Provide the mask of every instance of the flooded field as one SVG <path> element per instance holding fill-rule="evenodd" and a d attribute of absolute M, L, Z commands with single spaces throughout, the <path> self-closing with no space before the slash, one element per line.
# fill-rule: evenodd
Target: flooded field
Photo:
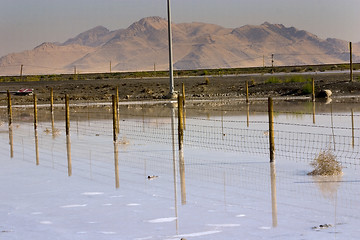
<path fill-rule="evenodd" d="M 190 102 L 185 105 L 183 119 L 183 143 L 179 142 L 179 130 L 178 107 L 175 103 L 119 104 L 118 141 L 113 141 L 113 117 L 111 105 L 84 104 L 80 106 L 70 105 L 70 135 L 66 135 L 64 106 L 57 106 L 52 115 L 48 106 L 38 106 L 38 118 L 36 131 L 34 127 L 34 107 L 19 106 L 12 109 L 12 128 L 8 124 L 8 113 L 6 108 L 0 108 L 1 199 L 0 204 L 0 239 L 7 239 L 182 239 L 357 239 L 360 233 L 360 179 L 359 175 L 360 119 L 360 109 L 358 104 L 293 102 L 274 102 L 274 129 L 275 161 L 270 164 L 268 102 L 252 103 L 248 105 L 243 102 Z M 330 177 L 312 176 L 306 175 L 314 169 L 309 165 L 321 151 L 331 151 L 342 165 L 343 175 Z"/>

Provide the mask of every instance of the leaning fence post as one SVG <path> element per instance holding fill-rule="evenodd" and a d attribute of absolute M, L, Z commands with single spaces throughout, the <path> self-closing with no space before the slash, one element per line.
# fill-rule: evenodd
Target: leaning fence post
<path fill-rule="evenodd" d="M 114 95 L 112 95 L 113 115 L 113 141 L 116 142 L 117 140 L 117 136 L 118 132 L 117 127 L 117 111 L 116 96 Z"/>
<path fill-rule="evenodd" d="M 273 101 L 271 97 L 269 97 L 268 100 L 268 105 L 269 123 L 269 135 L 270 153 L 270 162 L 274 162 L 275 160 L 275 152 L 274 135 L 274 131 L 273 114 Z"/>
<path fill-rule="evenodd" d="M 11 96 L 9 90 L 7 91 L 8 105 L 8 123 L 9 127 L 12 126 L 12 107 Z"/>
<path fill-rule="evenodd" d="M 66 135 L 69 135 L 70 133 L 70 115 L 69 102 L 69 98 L 67 94 L 65 96 L 65 107 L 66 111 L 65 109 L 66 113 Z"/>

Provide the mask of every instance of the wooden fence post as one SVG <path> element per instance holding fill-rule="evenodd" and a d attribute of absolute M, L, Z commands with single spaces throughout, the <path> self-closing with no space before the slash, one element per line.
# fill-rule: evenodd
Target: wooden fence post
<path fill-rule="evenodd" d="M 8 89 L 7 93 L 8 103 L 8 124 L 10 128 L 12 125 L 12 104 L 10 91 Z"/>
<path fill-rule="evenodd" d="M 248 81 L 246 81 L 246 103 L 249 103 L 249 94 L 248 85 Z"/>
<path fill-rule="evenodd" d="M 186 100 L 185 93 L 185 86 L 183 82 L 182 84 L 182 89 L 183 105 L 183 129 L 186 130 L 186 117 L 185 102 L 185 98 Z"/>
<path fill-rule="evenodd" d="M 54 101 L 53 88 L 50 88 L 50 111 L 53 115 L 54 107 Z"/>
<path fill-rule="evenodd" d="M 70 115 L 69 102 L 69 98 L 67 94 L 65 96 L 65 101 L 66 117 L 66 135 L 69 135 L 70 133 Z"/>
<path fill-rule="evenodd" d="M 185 86 L 183 82 L 182 85 L 182 93 L 183 101 L 183 105 L 185 105 Z"/>
<path fill-rule="evenodd" d="M 314 78 L 312 78 L 312 101 L 315 102 L 315 85 Z"/>
<path fill-rule="evenodd" d="M 273 101 L 271 97 L 269 97 L 268 100 L 268 105 L 269 123 L 269 132 L 270 156 L 270 162 L 274 162 L 275 160 L 275 152 L 274 135 L 274 131 L 273 114 Z"/>
<path fill-rule="evenodd" d="M 178 130 L 179 146 L 179 150 L 182 150 L 183 148 L 183 96 L 179 95 L 178 96 Z"/>
<path fill-rule="evenodd" d="M 120 129 L 120 116 L 119 101 L 119 94 L 118 85 L 116 88 L 116 102 L 117 118 L 117 132 L 119 135 Z"/>
<path fill-rule="evenodd" d="M 118 132 L 117 127 L 117 111 L 116 96 L 114 95 L 112 95 L 112 99 L 113 115 L 113 141 L 116 142 L 117 140 L 117 136 Z"/>
<path fill-rule="evenodd" d="M 34 112 L 34 127 L 35 131 L 37 128 L 38 122 L 37 115 L 38 117 L 37 110 L 37 97 L 35 93 L 33 96 Z"/>
<path fill-rule="evenodd" d="M 350 81 L 353 82 L 353 66 L 352 51 L 352 42 L 349 43 L 350 53 Z"/>

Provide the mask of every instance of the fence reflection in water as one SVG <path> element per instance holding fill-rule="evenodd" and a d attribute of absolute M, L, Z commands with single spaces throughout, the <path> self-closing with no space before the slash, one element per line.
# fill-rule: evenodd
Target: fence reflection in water
<path fill-rule="evenodd" d="M 222 109 L 202 108 L 199 114 L 195 106 L 188 106 L 183 146 L 179 151 L 175 151 L 178 144 L 177 129 L 176 104 L 160 105 L 148 105 L 120 106 L 120 126 L 117 143 L 113 142 L 113 127 L 111 108 L 107 106 L 99 108 L 91 107 L 78 109 L 71 107 L 71 123 L 70 135 L 64 140 L 65 123 L 63 109 L 58 109 L 59 114 L 43 115 L 46 119 L 41 119 L 35 132 L 35 139 L 38 150 L 36 154 L 37 161 L 40 165 L 68 172 L 69 176 L 73 174 L 97 181 L 110 182 L 115 179 L 115 185 L 118 189 L 123 181 L 129 184 L 139 184 L 133 179 L 128 177 L 127 172 L 144 179 L 151 175 L 168 176 L 173 173 L 175 197 L 177 200 L 177 180 L 180 179 L 181 201 L 183 205 L 187 203 L 187 185 L 193 186 L 196 181 L 223 183 L 225 193 L 225 186 L 240 187 L 237 191 L 253 190 L 251 197 L 258 198 L 257 192 L 271 191 L 273 218 L 273 226 L 277 226 L 276 187 L 276 179 L 285 190 L 280 193 L 290 196 L 292 191 L 297 191 L 297 194 L 310 194 L 298 185 L 309 182 L 309 177 L 297 172 L 309 169 L 308 164 L 320 151 L 331 149 L 343 166 L 352 167 L 359 165 L 359 139 L 360 129 L 355 127 L 354 120 L 360 116 L 355 111 L 347 113 L 335 113 L 323 112 L 316 114 L 313 106 L 310 112 L 301 113 L 276 110 L 275 103 L 274 122 L 275 148 L 278 167 L 269 164 L 269 133 L 266 108 L 253 110 L 251 105 L 245 105 L 244 111 L 223 107 Z M 12 139 L 10 150 L 22 155 L 25 161 L 33 161 L 34 154 L 30 126 L 30 122 L 22 119 L 24 109 L 16 109 L 13 121 L 16 128 L 9 130 L 8 139 Z M 347 201 L 351 207 L 358 203 L 359 199 L 351 194 L 353 185 L 347 184 L 344 188 L 343 201 Z M 211 196 L 218 201 L 220 196 Z M 224 192 L 224 201 L 229 201 L 226 196 Z M 5 153 L 4 144 L 0 150 Z M 191 191 L 193 197 L 198 193 Z M 67 158 L 68 162 L 62 160 Z"/>

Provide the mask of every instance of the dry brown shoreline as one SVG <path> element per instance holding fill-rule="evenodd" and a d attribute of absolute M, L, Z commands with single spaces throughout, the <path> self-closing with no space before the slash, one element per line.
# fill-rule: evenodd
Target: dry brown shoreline
<path fill-rule="evenodd" d="M 112 94 L 114 94 L 117 86 L 119 89 L 119 100 L 135 101 L 163 99 L 169 90 L 169 80 L 165 78 L 150 78 L 148 79 L 121 79 L 62 81 L 15 82 L 4 82 L 0 83 L 0 92 L 12 91 L 16 91 L 22 88 L 32 88 L 37 96 L 39 103 L 50 101 L 50 88 L 53 88 L 55 103 L 63 103 L 65 94 L 69 95 L 71 101 L 84 102 L 106 102 L 111 101 Z M 309 94 L 304 94 L 302 90 L 306 83 L 302 82 L 265 83 L 272 75 L 246 75 L 238 76 L 208 77 L 208 83 L 205 77 L 197 77 L 175 78 L 175 90 L 180 91 L 183 82 L 185 85 L 187 99 L 211 100 L 212 99 L 245 99 L 245 82 L 249 81 L 249 92 L 250 98 L 282 97 L 286 98 L 303 97 L 309 97 Z M 302 74 L 303 78 L 314 78 L 317 92 L 326 89 L 331 89 L 334 98 L 345 96 L 355 96 L 360 95 L 360 81 L 349 82 L 349 75 L 346 71 L 342 73 L 326 73 L 318 74 L 314 73 Z M 30 96 L 20 96 L 12 95 L 13 104 L 24 104 L 31 103 L 33 98 Z M 6 105 L 6 93 L 0 96 L 0 105 Z M 275 78 L 284 79 L 294 75 L 285 74 L 281 75 L 277 74 Z M 358 79 L 359 73 L 354 78 Z"/>

